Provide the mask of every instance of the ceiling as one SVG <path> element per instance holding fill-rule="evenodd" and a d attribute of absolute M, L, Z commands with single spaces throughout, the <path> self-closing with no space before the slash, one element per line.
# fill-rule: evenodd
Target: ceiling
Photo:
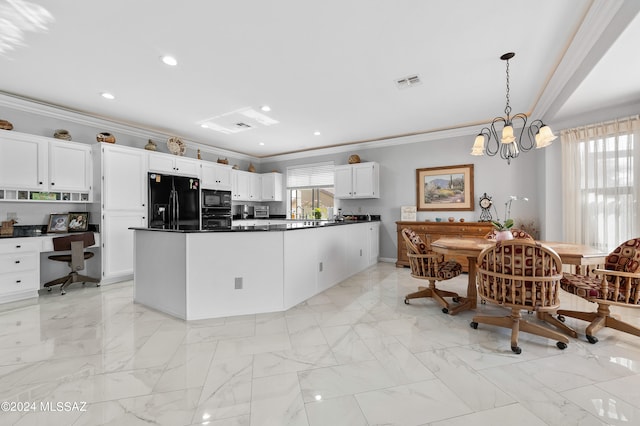
<path fill-rule="evenodd" d="M 510 96 L 513 112 L 531 113 L 553 126 L 553 119 L 578 115 L 591 108 L 640 101 L 640 54 L 630 58 L 640 36 L 639 2 L 632 0 L 429 0 L 326 0 L 221 1 L 113 0 L 106 2 L 0 0 L 0 91 L 114 121 L 259 158 L 359 142 L 385 140 L 406 135 L 439 133 L 469 127 L 476 128 L 503 113 L 505 105 L 505 63 L 498 58 L 507 51 L 517 52 L 510 62 Z M 241 122 L 251 127 L 229 135 L 200 126 L 206 120 L 230 128 Z M 395 80 L 416 75 L 421 82 L 399 89 Z M 160 61 L 162 55 L 174 56 L 179 64 L 171 68 Z M 261 124 L 245 112 L 267 117 L 272 125 Z M 109 101 L 99 95 L 105 91 L 116 97 Z M 260 110 L 264 104 L 272 107 L 268 113 Z"/>

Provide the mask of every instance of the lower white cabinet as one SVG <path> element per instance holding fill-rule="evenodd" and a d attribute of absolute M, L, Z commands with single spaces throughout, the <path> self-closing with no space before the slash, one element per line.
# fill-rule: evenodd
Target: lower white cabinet
<path fill-rule="evenodd" d="M 143 213 L 139 212 L 112 212 L 103 214 L 102 228 L 101 230 L 103 255 L 102 256 L 102 277 L 103 283 L 114 282 L 130 278 L 133 274 L 134 233 L 129 227 L 146 227 L 146 219 Z"/>
<path fill-rule="evenodd" d="M 40 267 L 39 246 L 40 240 L 34 241 L 27 238 L 15 238 L 5 241 L 0 241 L 0 303 L 9 302 L 38 296 Z"/>

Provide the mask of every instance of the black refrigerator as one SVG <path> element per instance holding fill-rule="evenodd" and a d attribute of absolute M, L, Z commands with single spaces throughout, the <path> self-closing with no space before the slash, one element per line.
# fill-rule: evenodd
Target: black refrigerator
<path fill-rule="evenodd" d="M 189 177 L 168 175 L 157 173 L 148 173 L 149 186 L 148 190 L 149 200 L 149 228 L 195 230 L 200 229 L 200 202 L 199 179 Z"/>

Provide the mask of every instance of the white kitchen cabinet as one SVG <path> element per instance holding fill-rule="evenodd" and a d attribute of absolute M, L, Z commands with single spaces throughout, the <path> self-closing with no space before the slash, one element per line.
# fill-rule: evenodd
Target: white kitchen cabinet
<path fill-rule="evenodd" d="M 194 159 L 186 158 L 169 154 L 150 152 L 149 155 L 149 171 L 178 175 L 182 175 L 200 178 L 200 162 Z"/>
<path fill-rule="evenodd" d="M 49 145 L 49 181 L 50 191 L 81 192 L 89 192 L 92 186 L 91 171 L 91 146 L 84 144 L 72 144 L 68 142 L 56 142 L 52 141 Z"/>
<path fill-rule="evenodd" d="M 369 227 L 369 265 L 373 265 L 378 263 L 379 253 L 379 234 L 380 222 L 372 222 L 368 225 Z"/>
<path fill-rule="evenodd" d="M 204 189 L 232 190 L 232 167 L 228 165 L 224 165 L 210 162 L 201 162 L 201 187 Z"/>
<path fill-rule="evenodd" d="M 147 174 L 146 169 L 146 151 L 139 149 L 102 144 L 96 147 L 101 150 L 102 155 L 98 161 L 99 178 L 102 184 L 101 197 L 102 208 L 107 211 L 120 210 L 139 210 L 146 211 Z"/>
<path fill-rule="evenodd" d="M 283 182 L 281 173 L 271 172 L 273 173 L 269 173 L 261 174 L 261 201 L 283 201 L 282 181 Z"/>
<path fill-rule="evenodd" d="M 232 170 L 233 179 L 232 200 L 237 201 L 261 201 L 261 184 L 260 175 L 255 173 L 236 170 Z"/>
<path fill-rule="evenodd" d="M 104 213 L 101 230 L 102 240 L 102 277 L 106 280 L 120 280 L 126 277 L 132 276 L 133 272 L 134 234 L 130 227 L 147 227 L 146 213 L 134 212 L 111 212 L 109 213 Z"/>
<path fill-rule="evenodd" d="M 130 279 L 133 275 L 133 232 L 129 227 L 147 227 L 147 195 L 148 175 L 147 156 L 148 152 L 144 150 L 107 144 L 99 144 L 94 150 L 94 154 L 96 173 L 95 179 L 101 182 L 100 191 L 96 191 L 96 203 L 93 204 L 92 215 L 98 215 L 100 219 L 101 245 L 101 274 L 102 284 Z"/>
<path fill-rule="evenodd" d="M 55 199 L 70 201 L 90 201 L 90 193 L 92 185 L 91 162 L 91 146 L 85 144 L 63 141 L 40 136 L 1 131 L 0 136 L 0 190 L 9 191 L 4 195 L 4 200 L 17 199 L 37 199 L 30 193 L 35 192 L 41 193 L 56 192 Z M 18 191 L 25 191 L 25 195 L 18 197 Z M 16 197 L 7 195 L 15 193 Z"/>
<path fill-rule="evenodd" d="M 48 187 L 48 154 L 46 141 L 40 137 L 28 137 L 29 135 L 16 134 L 8 131 L 0 131 L 0 188 L 6 188 L 26 190 L 46 190 Z"/>
<path fill-rule="evenodd" d="M 343 199 L 352 198 L 379 198 L 379 163 L 371 162 L 339 166 L 335 166 L 334 175 L 335 198 Z"/>
<path fill-rule="evenodd" d="M 40 259 L 39 255 L 40 249 L 38 245 L 40 239 L 19 238 L 16 238 L 4 241 L 0 241 L 0 303 L 10 302 L 38 296 L 40 267 Z"/>

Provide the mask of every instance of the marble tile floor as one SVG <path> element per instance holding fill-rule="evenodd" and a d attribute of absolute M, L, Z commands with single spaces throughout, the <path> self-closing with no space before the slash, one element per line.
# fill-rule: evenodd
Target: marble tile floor
<path fill-rule="evenodd" d="M 606 329 L 597 334 L 600 340 L 595 346 L 584 340 L 584 323 L 569 318 L 566 323 L 577 326 L 580 334 L 563 352 L 550 340 L 521 333 L 522 355 L 510 351 L 509 330 L 482 325 L 476 330 L 469 327 L 473 311 L 449 317 L 431 300 L 421 299 L 404 305 L 404 295 L 423 283 L 410 277 L 409 270 L 382 262 L 285 312 L 186 322 L 133 303 L 131 281 L 101 287 L 73 285 L 64 297 L 57 292 L 44 293 L 37 301 L 0 305 L 0 401 L 7 401 L 0 412 L 0 425 L 206 425 L 218 426 L 299 425 L 322 426 L 391 425 L 640 425 L 640 338 Z M 594 306 L 564 292 L 563 307 L 595 310 Z M 636 324 L 640 324 L 640 311 L 613 307 L 614 312 Z M 466 274 L 442 285 L 466 294 Z M 479 305 L 478 312 L 502 315 L 507 311 L 488 305 Z"/>

